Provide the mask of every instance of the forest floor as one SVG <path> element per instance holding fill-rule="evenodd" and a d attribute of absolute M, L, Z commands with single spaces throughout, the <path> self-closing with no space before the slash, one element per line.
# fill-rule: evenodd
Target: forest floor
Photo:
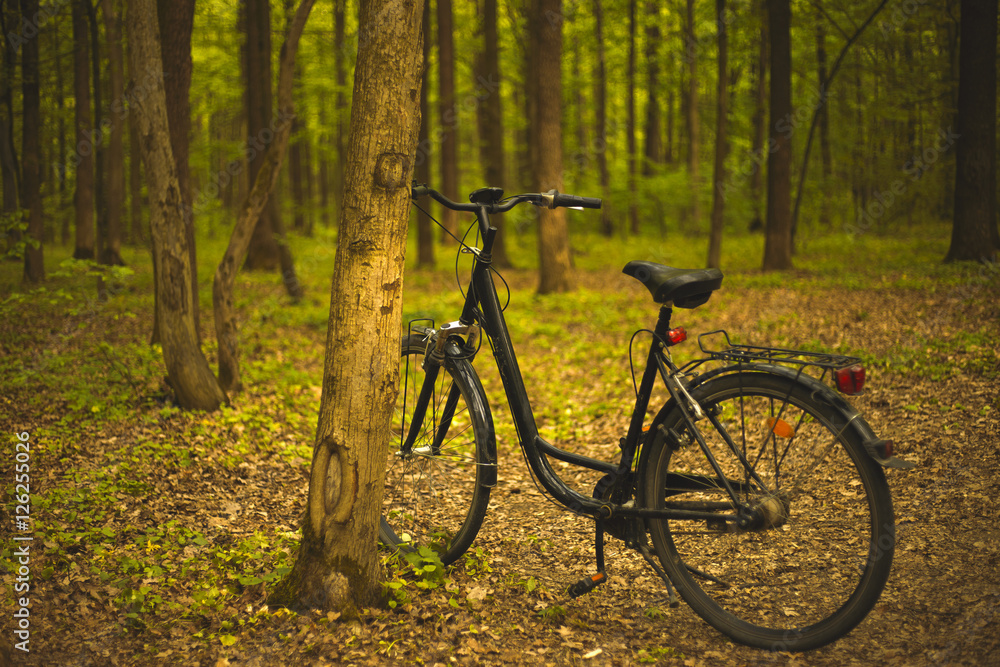
<path fill-rule="evenodd" d="M 498 426 L 500 476 L 485 523 L 471 550 L 438 579 L 422 579 L 387 558 L 396 609 L 363 609 L 358 619 L 321 611 L 299 615 L 265 606 L 266 593 L 293 562 L 306 496 L 322 374 L 330 257 L 298 258 L 310 297 L 297 307 L 286 302 L 273 276 L 246 276 L 238 283 L 246 389 L 218 414 L 184 413 L 173 404 L 158 348 L 147 345 L 151 323 L 148 268 L 110 279 L 110 299 L 98 301 L 85 267 L 67 265 L 40 291 L 22 292 L 9 265 L 0 274 L 0 431 L 3 435 L 2 612 L 0 619 L 0 665 L 376 665 L 387 664 L 692 665 L 986 665 L 1000 653 L 1000 281 L 996 266 L 939 266 L 942 247 L 892 247 L 869 238 L 850 252 L 857 273 L 822 267 L 823 247 L 798 256 L 799 271 L 777 276 L 734 270 L 709 304 L 674 316 L 692 335 L 720 327 L 741 334 L 742 341 L 854 352 L 868 361 L 868 391 L 855 401 L 878 434 L 896 441 L 898 455 L 917 464 L 913 471 L 887 470 L 898 526 L 892 577 L 874 610 L 855 630 L 832 645 L 807 653 L 768 652 L 734 645 L 686 607 L 668 608 L 654 574 L 612 543 L 608 553 L 610 582 L 578 600 L 567 599 L 565 588 L 593 569 L 593 523 L 565 513 L 541 496 L 526 473 L 487 351 L 478 362 Z M 613 268 L 592 266 L 581 254 L 572 295 L 536 298 L 532 270 L 505 271 L 512 295 L 508 319 L 542 431 L 565 448 L 608 460 L 615 455 L 632 389 L 628 373 L 628 337 L 656 316 L 645 289 Z M 454 319 L 459 301 L 445 271 L 409 271 L 404 316 Z M 30 654 L 15 650 L 14 621 L 15 535 L 30 535 Z M 28 531 L 14 531 L 15 433 L 29 433 L 31 523 Z M 206 354 L 215 359 L 207 304 L 202 313 Z"/>

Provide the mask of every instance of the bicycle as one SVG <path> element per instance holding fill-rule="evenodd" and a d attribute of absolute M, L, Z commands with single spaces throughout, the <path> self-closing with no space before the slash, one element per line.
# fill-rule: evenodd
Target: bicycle
<path fill-rule="evenodd" d="M 705 304 L 724 279 L 719 269 L 682 270 L 646 261 L 630 261 L 622 271 L 644 283 L 660 310 L 651 342 L 619 460 L 609 463 L 560 449 L 540 437 L 494 282 L 491 254 L 497 231 L 488 220 L 523 203 L 549 207 L 600 208 L 602 200 L 550 192 L 505 197 L 498 187 L 473 191 L 469 204 L 454 202 L 427 186 L 413 184 L 412 199 L 429 196 L 449 209 L 475 214 L 481 247 L 461 247 L 474 259 L 460 319 L 437 326 L 411 322 L 401 344 L 400 391 L 393 420 L 379 539 L 388 549 L 434 548 L 445 565 L 459 558 L 476 538 L 498 477 L 495 435 L 489 402 L 472 364 L 484 336 L 491 345 L 524 457 L 536 482 L 565 509 L 594 519 L 596 572 L 570 587 L 568 594 L 576 598 L 608 580 L 603 554 L 606 534 L 637 551 L 665 584 L 670 606 L 679 605 L 675 591 L 707 622 L 737 642 L 771 650 L 808 650 L 830 643 L 853 629 L 873 607 L 889 577 L 895 541 L 894 514 L 883 467 L 913 467 L 892 455 L 892 442 L 879 439 L 857 410 L 825 383 L 831 380 L 843 395 L 859 394 L 866 376 L 858 357 L 732 344 L 724 330 L 703 334 L 697 339 L 703 356 L 677 367 L 670 350 L 688 337 L 684 329 L 671 327 L 672 308 L 691 309 Z M 550 463 L 550 458 L 604 474 L 589 498 L 566 485 Z M 647 425 L 647 408 L 658 376 L 670 396 Z"/>

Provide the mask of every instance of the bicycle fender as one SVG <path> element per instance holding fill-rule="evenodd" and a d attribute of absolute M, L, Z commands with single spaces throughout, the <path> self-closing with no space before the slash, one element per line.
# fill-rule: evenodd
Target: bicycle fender
<path fill-rule="evenodd" d="M 481 465 L 481 477 L 480 486 L 492 488 L 496 487 L 498 476 L 497 451 L 495 429 L 489 402 L 480 380 L 472 365 L 467 359 L 467 353 L 454 343 L 450 342 L 445 349 L 446 363 L 451 364 L 455 372 L 464 376 L 473 389 L 470 396 L 466 397 L 470 409 L 478 409 L 482 411 L 485 417 L 487 436 L 482 442 L 477 443 L 477 454 L 479 459 L 488 462 Z"/>
<path fill-rule="evenodd" d="M 812 376 L 802 372 L 798 369 L 770 364 L 734 364 L 709 371 L 694 378 L 687 387 L 690 392 L 719 376 L 735 373 L 756 373 L 780 376 L 804 386 L 809 389 L 815 399 L 831 406 L 839 417 L 833 424 L 838 431 L 853 430 L 863 444 L 866 452 L 873 460 L 883 467 L 905 469 L 913 468 L 916 464 L 890 456 L 883 456 L 885 440 L 880 440 L 858 410 L 835 391 Z M 672 397 L 657 414 L 650 429 L 647 444 L 653 444 L 655 438 L 667 436 L 657 428 L 675 407 Z M 644 446 L 640 458 L 640 465 L 645 464 L 644 457 L 650 447 Z"/>

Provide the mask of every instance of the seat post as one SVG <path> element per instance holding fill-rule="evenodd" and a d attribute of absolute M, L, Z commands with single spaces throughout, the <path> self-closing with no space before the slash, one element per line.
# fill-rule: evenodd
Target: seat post
<path fill-rule="evenodd" d="M 670 328 L 670 324 L 672 313 L 672 308 L 669 303 L 661 306 L 656 326 L 654 330 L 657 335 L 661 340 L 665 340 L 666 335 Z"/>

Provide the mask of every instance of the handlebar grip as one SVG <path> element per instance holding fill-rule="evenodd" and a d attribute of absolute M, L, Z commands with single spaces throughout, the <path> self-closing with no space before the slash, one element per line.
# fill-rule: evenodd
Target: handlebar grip
<path fill-rule="evenodd" d="M 601 198 L 584 197 L 572 195 L 555 193 L 553 197 L 552 207 L 573 207 L 599 209 L 603 206 Z"/>
<path fill-rule="evenodd" d="M 411 189 L 411 199 L 415 199 L 419 197 L 428 195 L 430 193 L 430 189 L 427 185 L 423 184 L 418 184 L 414 182 Z"/>

